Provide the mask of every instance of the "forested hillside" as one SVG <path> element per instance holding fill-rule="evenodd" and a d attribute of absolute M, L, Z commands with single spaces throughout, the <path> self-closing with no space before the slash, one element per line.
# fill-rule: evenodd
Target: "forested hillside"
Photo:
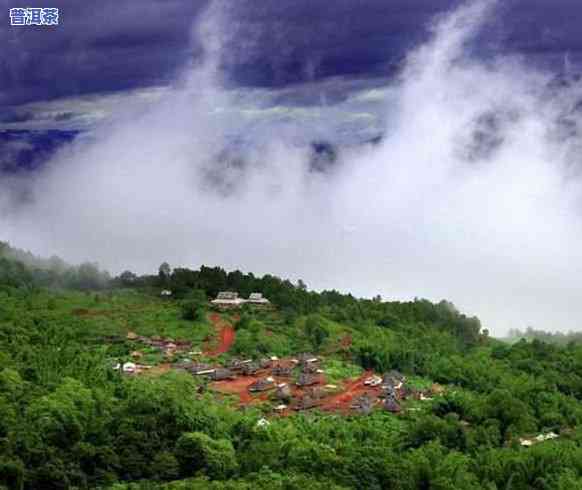
<path fill-rule="evenodd" d="M 582 489 L 582 347 L 575 343 L 559 346 L 535 340 L 508 344 L 491 338 L 478 320 L 461 314 L 451 303 L 420 300 L 406 302 L 360 299 L 333 291 L 317 293 L 283 279 L 206 267 L 196 271 L 162 264 L 156 274 L 141 277 L 128 271 L 112 279 L 93 264 L 70 266 L 57 259 L 42 260 L 3 244 L 0 248 L 0 489 L 107 489 L 111 490 L 278 489 Z M 245 305 L 235 310 L 217 310 L 208 302 L 220 291 L 236 291 L 244 298 L 258 291 L 272 302 L 267 309 Z M 276 399 L 280 389 L 254 392 L 252 387 L 268 379 L 259 374 L 272 366 L 293 387 L 284 406 Z M 364 384 L 375 376 L 403 381 L 380 401 L 380 388 Z M 312 388 L 303 387 L 310 355 L 318 361 Z M 364 411 L 352 403 L 373 394 L 374 400 Z M 241 358 L 254 367 L 230 376 Z M 213 376 L 197 375 L 204 365 L 212 368 Z M 307 394 L 315 401 L 317 389 L 319 402 L 306 406 Z M 216 373 L 228 372 L 222 380 Z"/>

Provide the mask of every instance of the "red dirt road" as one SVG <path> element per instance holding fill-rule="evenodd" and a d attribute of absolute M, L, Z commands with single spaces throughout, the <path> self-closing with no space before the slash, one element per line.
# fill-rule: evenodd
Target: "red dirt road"
<path fill-rule="evenodd" d="M 223 319 L 219 313 L 212 313 L 209 318 L 218 333 L 219 343 L 217 347 L 206 352 L 205 354 L 210 357 L 215 357 L 228 351 L 235 340 L 235 331 L 232 325 Z"/>

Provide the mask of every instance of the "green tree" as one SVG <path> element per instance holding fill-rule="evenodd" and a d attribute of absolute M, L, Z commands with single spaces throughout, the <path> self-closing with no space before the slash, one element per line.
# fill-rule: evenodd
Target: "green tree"
<path fill-rule="evenodd" d="M 210 477 L 216 479 L 225 479 L 233 476 L 237 472 L 238 465 L 234 449 L 231 442 L 227 439 L 214 439 L 204 433 L 198 432 L 184 433 L 177 441 L 175 454 L 180 465 L 183 475 L 190 476 L 202 471 Z"/>

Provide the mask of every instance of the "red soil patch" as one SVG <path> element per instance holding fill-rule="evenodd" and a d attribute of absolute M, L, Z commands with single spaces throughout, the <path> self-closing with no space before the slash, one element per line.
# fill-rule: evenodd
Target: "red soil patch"
<path fill-rule="evenodd" d="M 212 388 L 221 393 L 239 395 L 241 405 L 249 405 L 255 400 L 248 390 L 249 386 L 256 382 L 261 377 L 253 376 L 245 376 L 243 377 L 239 377 L 233 380 L 217 381 L 212 383 Z"/>
<path fill-rule="evenodd" d="M 320 407 L 323 410 L 330 411 L 337 410 L 345 412 L 350 410 L 350 407 L 353 400 L 366 393 L 375 394 L 379 391 L 379 388 L 374 388 L 364 385 L 365 379 L 373 375 L 373 371 L 367 371 L 358 378 L 354 380 L 345 382 L 343 391 L 329 398 L 324 399 Z"/>
<path fill-rule="evenodd" d="M 235 340 L 235 331 L 231 323 L 226 321 L 217 313 L 212 313 L 209 318 L 218 333 L 219 343 L 217 347 L 206 352 L 205 355 L 211 357 L 215 357 L 228 351 Z"/>

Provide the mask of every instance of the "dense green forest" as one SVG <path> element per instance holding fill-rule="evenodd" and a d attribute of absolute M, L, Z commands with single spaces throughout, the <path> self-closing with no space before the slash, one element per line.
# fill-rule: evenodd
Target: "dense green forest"
<path fill-rule="evenodd" d="M 56 258 L 45 260 L 0 244 L 0 489 L 108 489 L 112 490 L 189 489 L 450 489 L 582 489 L 582 346 L 574 342 L 558 345 L 535 340 L 507 343 L 491 338 L 477 319 L 465 316 L 446 300 L 436 304 L 422 299 L 406 302 L 361 299 L 334 291 L 312 292 L 300 280 L 297 284 L 269 275 L 261 277 L 209 267 L 192 270 L 162 264 L 156 274 L 141 277 L 129 271 L 112 278 L 93 264 L 70 266 Z M 245 297 L 259 291 L 272 301 L 273 309 L 261 310 L 244 306 L 240 312 L 220 312 L 221 318 L 236 325 L 236 338 L 230 348 L 212 361 L 226 365 L 236 357 L 290 356 L 302 351 L 322 355 L 327 378 L 339 385 L 366 369 L 380 374 L 394 369 L 404 374 L 412 387 L 442 386 L 429 401 L 404 401 L 400 414 L 376 409 L 365 415 L 330 413 L 317 409 L 280 416 L 274 415 L 267 400 L 240 407 L 234 397 L 217 393 L 205 380 L 177 368 L 129 376 L 113 366 L 130 360 L 139 338 L 170 337 L 204 351 L 205 343 L 214 341 L 208 301 L 222 290 L 235 290 Z M 142 348 L 147 365 L 162 366 L 169 364 L 158 351 Z M 162 290 L 172 291 L 170 298 L 159 295 Z"/>

